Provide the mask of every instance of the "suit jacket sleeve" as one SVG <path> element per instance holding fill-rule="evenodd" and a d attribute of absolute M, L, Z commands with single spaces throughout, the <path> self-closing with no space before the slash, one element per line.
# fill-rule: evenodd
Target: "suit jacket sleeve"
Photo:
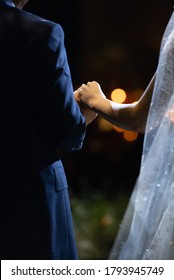
<path fill-rule="evenodd" d="M 36 67 L 37 77 L 36 118 L 37 128 L 40 134 L 48 143 L 57 147 L 72 151 L 75 151 L 81 148 L 84 140 L 86 127 L 85 120 L 74 98 L 74 92 L 72 84 L 71 76 L 64 44 L 64 33 L 60 25 L 51 23 L 38 50 L 38 54 Z"/>

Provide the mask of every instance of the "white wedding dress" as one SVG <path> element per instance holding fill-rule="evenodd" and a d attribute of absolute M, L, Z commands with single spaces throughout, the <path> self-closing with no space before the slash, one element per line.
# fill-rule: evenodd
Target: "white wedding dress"
<path fill-rule="evenodd" d="M 140 173 L 133 191 L 131 197 L 117 236 L 112 248 L 109 259 L 132 260 L 174 260 L 174 13 L 173 13 L 166 28 L 162 39 L 154 89 L 146 129 L 144 141 Z"/>

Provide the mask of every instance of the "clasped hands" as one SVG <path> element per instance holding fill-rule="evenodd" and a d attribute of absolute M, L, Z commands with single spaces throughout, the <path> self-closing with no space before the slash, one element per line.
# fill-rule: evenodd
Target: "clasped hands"
<path fill-rule="evenodd" d="M 103 97 L 106 98 L 104 94 L 101 89 L 100 85 L 95 81 L 91 82 L 86 83 L 88 84 L 82 84 L 74 93 L 74 97 L 80 108 L 82 113 L 84 116 L 86 120 L 86 124 L 88 125 L 89 124 L 96 118 L 98 114 L 95 110 L 95 103 L 98 102 L 99 97 Z"/>

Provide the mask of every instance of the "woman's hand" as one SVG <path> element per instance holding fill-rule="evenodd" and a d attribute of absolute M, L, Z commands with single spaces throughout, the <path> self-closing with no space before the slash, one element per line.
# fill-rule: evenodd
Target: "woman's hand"
<path fill-rule="evenodd" d="M 77 93 L 77 101 L 84 105 L 85 106 L 91 109 L 91 110 L 95 110 L 95 105 L 98 101 L 99 103 L 101 99 L 106 99 L 106 97 L 102 91 L 100 85 L 95 81 L 91 82 L 86 83 L 88 84 L 82 84 L 82 86 L 76 91 Z"/>
<path fill-rule="evenodd" d="M 79 97 L 79 92 L 77 89 L 74 93 L 74 97 L 76 101 L 80 108 L 80 109 L 86 120 L 86 125 L 90 124 L 97 116 L 98 114 L 90 109 L 89 107 L 82 103 Z"/>

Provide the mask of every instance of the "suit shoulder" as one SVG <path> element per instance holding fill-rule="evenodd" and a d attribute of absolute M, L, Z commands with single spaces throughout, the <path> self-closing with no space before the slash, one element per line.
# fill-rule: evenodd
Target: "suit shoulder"
<path fill-rule="evenodd" d="M 49 30 L 53 30 L 57 33 L 58 33 L 60 37 L 62 37 L 64 36 L 64 32 L 62 26 L 59 24 L 50 20 L 48 20 L 32 13 L 28 12 L 23 10 L 22 13 L 23 20 L 25 21 L 26 25 L 31 26 L 40 30 L 40 32 L 45 32 Z"/>

